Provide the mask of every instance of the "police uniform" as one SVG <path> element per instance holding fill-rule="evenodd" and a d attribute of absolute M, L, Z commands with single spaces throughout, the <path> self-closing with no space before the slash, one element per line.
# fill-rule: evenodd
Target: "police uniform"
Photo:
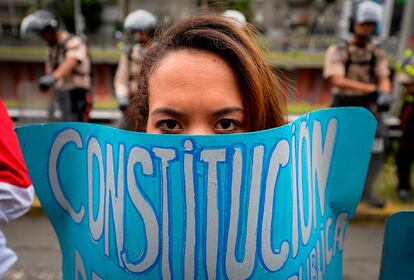
<path fill-rule="evenodd" d="M 353 80 L 365 83 L 369 83 L 378 84 L 379 79 L 390 75 L 386 53 L 385 51 L 374 44 L 368 43 L 363 49 L 352 42 L 343 41 L 338 44 L 328 48 L 325 59 L 323 75 L 326 79 L 336 76 L 341 76 Z M 334 86 L 332 88 L 333 98 L 332 107 L 351 106 L 360 106 L 365 108 L 372 112 L 376 117 L 378 122 L 377 137 L 375 144 L 377 144 L 378 152 L 383 152 L 387 143 L 380 143 L 379 137 L 387 141 L 388 132 L 386 126 L 384 126 L 379 114 L 379 108 L 377 103 L 378 93 L 374 92 L 368 94 L 349 89 L 340 89 Z"/>
<path fill-rule="evenodd" d="M 390 73 L 387 60 L 386 52 L 374 44 L 369 43 L 364 47 L 360 47 L 351 41 L 341 41 L 341 42 L 328 48 L 325 59 L 323 73 L 324 78 L 328 79 L 333 77 L 338 76 L 365 83 L 378 84 L 379 78 L 388 77 Z M 372 112 L 376 117 L 378 124 L 370 163 L 365 187 L 363 197 L 373 204 L 379 207 L 383 206 L 382 202 L 372 197 L 372 188 L 385 160 L 385 155 L 388 145 L 388 128 L 383 124 L 377 103 L 378 93 L 374 92 L 368 94 L 349 89 L 341 89 L 332 85 L 333 101 L 331 107 L 350 106 L 360 106 L 365 108 Z"/>
<path fill-rule="evenodd" d="M 51 75 L 67 57 L 76 59 L 78 63 L 70 73 L 57 81 L 54 86 L 55 98 L 61 110 L 62 114 L 61 121 L 87 121 L 91 105 L 91 98 L 90 94 L 91 84 L 91 63 L 87 46 L 83 39 L 78 36 L 74 36 L 63 30 L 62 35 L 59 39 L 58 43 L 48 49 L 46 60 L 46 73 Z"/>
<path fill-rule="evenodd" d="M 122 110 L 126 107 L 129 102 L 129 97 L 138 91 L 138 76 L 140 72 L 142 59 L 147 51 L 147 48 L 146 48 L 140 44 L 135 44 L 125 48 L 120 58 L 114 80 L 115 93 L 119 103 L 119 105 Z"/>
<path fill-rule="evenodd" d="M 414 160 L 414 92 L 405 91 L 403 98 L 403 103 L 400 115 L 401 126 L 402 135 L 400 139 L 398 151 L 396 157 L 397 173 L 399 182 L 398 187 L 399 197 L 404 200 L 412 197 L 412 193 L 410 181 L 411 167 Z M 406 50 L 405 55 L 406 57 L 402 63 L 397 64 L 397 71 L 400 72 L 398 79 L 403 84 L 414 84 L 414 56 L 412 50 Z"/>
<path fill-rule="evenodd" d="M 327 51 L 325 59 L 323 74 L 324 78 L 328 79 L 334 76 L 341 76 L 353 80 L 366 83 L 372 83 L 377 84 L 379 77 L 388 77 L 390 73 L 387 60 L 386 52 L 382 49 L 371 43 L 367 44 L 363 49 L 352 42 L 342 41 L 336 45 L 330 46 Z M 376 97 L 374 91 L 371 95 L 348 89 L 340 89 L 334 86 L 332 87 L 333 99 L 332 107 L 343 106 L 362 106 L 376 113 Z"/>

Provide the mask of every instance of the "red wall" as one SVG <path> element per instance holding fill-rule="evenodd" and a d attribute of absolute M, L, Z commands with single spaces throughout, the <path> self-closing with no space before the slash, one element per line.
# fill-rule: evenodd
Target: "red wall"
<path fill-rule="evenodd" d="M 37 89 L 37 81 L 40 76 L 44 74 L 44 66 L 40 63 L 27 63 L 5 62 L 0 62 L 0 97 L 6 100 L 14 99 L 15 100 L 19 100 L 28 94 L 32 94 L 34 96 L 40 94 Z M 113 90 L 112 86 L 113 74 L 116 66 L 103 64 L 98 64 L 93 66 L 94 76 L 94 80 L 93 91 L 95 95 L 95 99 L 102 101 L 108 100 L 113 98 Z"/>
<path fill-rule="evenodd" d="M 282 70 L 278 70 L 279 77 L 281 81 L 282 87 L 284 90 L 288 92 L 289 103 L 308 103 L 314 105 L 325 105 L 330 103 L 331 98 L 331 94 L 330 87 L 327 81 L 322 78 L 322 69 L 297 69 L 292 71 Z"/>

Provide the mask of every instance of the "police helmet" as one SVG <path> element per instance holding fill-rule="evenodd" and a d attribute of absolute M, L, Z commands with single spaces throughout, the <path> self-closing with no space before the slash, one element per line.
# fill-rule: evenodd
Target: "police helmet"
<path fill-rule="evenodd" d="M 20 27 L 20 31 L 22 36 L 26 35 L 30 31 L 37 32 L 37 33 L 45 31 L 55 32 L 58 28 L 58 20 L 54 14 L 47 10 L 38 10 L 33 13 L 27 16 L 23 19 Z"/>
<path fill-rule="evenodd" d="M 139 9 L 127 15 L 124 22 L 124 28 L 126 31 L 139 32 L 145 32 L 151 35 L 155 30 L 158 24 L 158 21 L 155 15 L 145 10 Z"/>
<path fill-rule="evenodd" d="M 355 16 L 355 23 L 374 23 L 378 24 L 382 22 L 383 16 L 383 9 L 381 5 L 375 2 L 369 1 L 365 1 L 357 5 Z"/>
<path fill-rule="evenodd" d="M 225 10 L 222 15 L 227 18 L 231 20 L 233 22 L 238 26 L 242 28 L 245 27 L 247 20 L 246 22 L 246 17 L 240 12 L 236 10 Z"/>
<path fill-rule="evenodd" d="M 402 61 L 397 63 L 396 68 L 398 75 L 397 77 L 399 82 L 403 84 L 413 84 L 414 82 L 414 57 L 412 49 L 408 49 L 404 51 L 404 57 Z"/>
<path fill-rule="evenodd" d="M 351 19 L 350 20 L 349 30 L 352 34 L 354 31 L 354 24 L 369 23 L 375 23 L 377 27 L 376 28 L 376 33 L 378 32 L 381 23 L 383 19 L 383 7 L 379 4 L 375 2 L 364 0 L 364 1 L 356 3 L 354 6 Z"/>

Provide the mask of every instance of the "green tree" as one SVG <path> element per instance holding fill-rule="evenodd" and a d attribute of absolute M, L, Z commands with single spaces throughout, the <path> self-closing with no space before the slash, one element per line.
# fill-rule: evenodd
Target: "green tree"
<path fill-rule="evenodd" d="M 86 31 L 89 32 L 93 32 L 97 30 L 101 26 L 102 22 L 102 5 L 100 0 L 82 0 L 81 3 L 82 9 L 82 15 L 83 13 L 85 19 Z"/>

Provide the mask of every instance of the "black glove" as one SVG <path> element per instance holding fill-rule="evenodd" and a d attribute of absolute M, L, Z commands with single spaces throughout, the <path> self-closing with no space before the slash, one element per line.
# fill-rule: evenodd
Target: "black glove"
<path fill-rule="evenodd" d="M 378 93 L 377 102 L 378 110 L 381 112 L 388 111 L 394 101 L 394 97 L 390 94 L 379 91 Z"/>
<path fill-rule="evenodd" d="M 120 111 L 122 111 L 124 114 L 128 106 L 129 102 L 129 97 L 120 97 L 122 98 L 118 98 L 118 103 Z"/>
<path fill-rule="evenodd" d="M 126 105 L 119 105 L 119 110 L 124 113 L 126 112 L 128 106 Z"/>
<path fill-rule="evenodd" d="M 40 76 L 39 82 L 38 80 L 40 90 L 42 91 L 46 91 L 50 89 L 53 86 L 56 81 L 56 79 L 51 75 L 45 75 L 41 77 Z"/>

